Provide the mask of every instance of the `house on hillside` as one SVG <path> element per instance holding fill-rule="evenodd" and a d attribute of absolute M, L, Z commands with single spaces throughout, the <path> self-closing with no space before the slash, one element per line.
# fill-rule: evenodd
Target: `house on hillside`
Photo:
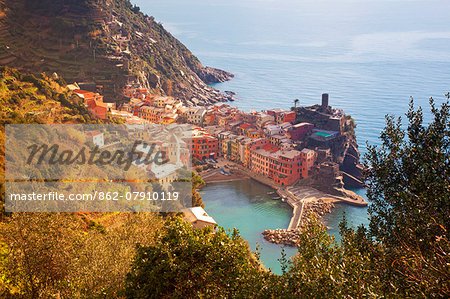
<path fill-rule="evenodd" d="M 183 211 L 184 215 L 184 220 L 191 223 L 195 229 L 200 229 L 207 226 L 210 226 L 214 228 L 217 224 L 215 220 L 210 216 L 207 214 L 205 210 L 201 207 L 191 207 L 193 208 L 188 208 Z"/>
<path fill-rule="evenodd" d="M 104 146 L 104 134 L 100 132 L 96 131 L 91 131 L 86 133 L 86 134 L 89 138 L 89 141 L 92 141 L 94 145 L 100 147 Z"/>

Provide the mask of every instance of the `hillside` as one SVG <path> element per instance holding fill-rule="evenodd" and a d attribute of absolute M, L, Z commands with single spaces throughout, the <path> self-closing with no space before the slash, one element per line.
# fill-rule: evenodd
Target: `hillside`
<path fill-rule="evenodd" d="M 103 86 L 103 92 L 106 101 L 122 100 L 121 90 L 127 82 L 136 81 L 157 94 L 172 95 L 184 100 L 186 104 L 193 103 L 203 104 L 220 101 L 226 101 L 226 97 L 205 83 L 223 82 L 230 79 L 233 75 L 223 71 L 203 66 L 197 58 L 180 42 L 151 17 L 143 14 L 127 0 L 0 0 L 0 64 L 14 67 L 24 71 L 52 73 L 56 72 L 64 77 L 67 82 L 88 82 Z"/>
<path fill-rule="evenodd" d="M 2 66 L 0 66 L 0 120 L 2 124 L 19 123 L 44 124 L 57 123 L 66 123 L 70 124 L 83 123 L 99 123 L 104 121 L 97 119 L 92 119 L 83 103 L 76 101 L 76 97 L 72 97 L 61 78 L 55 81 L 44 74 L 39 75 L 25 74 L 13 69 Z M 5 151 L 4 147 L 5 135 L 5 127 L 1 125 L 0 132 L 0 174 L 2 179 L 0 181 L 0 211 L 3 211 L 4 195 L 4 179 Z"/>
<path fill-rule="evenodd" d="M 38 123 L 42 124 L 61 123 L 97 123 L 102 121 L 98 119 L 92 119 L 83 103 L 78 102 L 78 101 L 67 88 L 63 79 L 59 78 L 51 79 L 44 73 L 36 75 L 21 72 L 4 66 L 0 66 L 0 118 L 2 124 L 13 123 Z"/>

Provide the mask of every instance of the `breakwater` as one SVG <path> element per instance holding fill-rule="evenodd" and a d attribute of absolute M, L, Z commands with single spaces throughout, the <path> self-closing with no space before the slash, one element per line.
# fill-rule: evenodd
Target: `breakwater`
<path fill-rule="evenodd" d="M 271 229 L 265 230 L 262 234 L 267 241 L 277 244 L 282 244 L 291 246 L 295 246 L 298 239 L 298 235 L 303 225 L 312 214 L 319 218 L 330 212 L 331 213 L 335 203 L 343 203 L 363 207 L 368 203 L 361 197 L 350 191 L 343 189 L 339 189 L 333 190 L 334 195 L 318 190 L 299 181 L 295 184 L 291 186 L 279 186 L 275 184 L 268 178 L 255 173 L 245 167 L 222 158 L 218 158 L 218 168 L 225 167 L 233 173 L 229 176 L 221 175 L 218 169 L 211 170 L 201 173 L 206 183 L 223 182 L 229 182 L 242 180 L 250 178 L 275 190 L 279 197 L 292 208 L 292 216 L 287 229 L 280 228 L 275 230 Z"/>
<path fill-rule="evenodd" d="M 293 221 L 291 220 L 290 228 L 286 229 L 278 229 L 274 230 L 270 229 L 265 230 L 262 234 L 265 239 L 271 243 L 280 244 L 291 246 L 297 246 L 300 241 L 300 237 L 301 231 L 306 223 L 311 217 L 315 217 L 320 218 L 326 214 L 331 213 L 334 206 L 334 202 L 326 202 L 320 199 L 316 202 L 302 203 L 301 211 L 294 211 L 294 217 L 291 219 L 295 219 L 298 215 L 298 222 L 297 226 L 291 226 Z"/>

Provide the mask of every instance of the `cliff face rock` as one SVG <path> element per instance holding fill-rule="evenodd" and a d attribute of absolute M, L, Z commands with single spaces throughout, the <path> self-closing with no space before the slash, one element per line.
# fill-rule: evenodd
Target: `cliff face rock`
<path fill-rule="evenodd" d="M 228 72 L 219 69 L 208 67 L 203 67 L 205 68 L 200 68 L 196 73 L 204 82 L 209 84 L 212 83 L 219 83 L 227 81 L 228 81 L 235 76 L 234 75 Z"/>
<path fill-rule="evenodd" d="M 340 166 L 340 170 L 343 171 L 343 180 L 346 187 L 356 188 L 360 188 L 364 187 L 363 174 L 363 168 L 360 162 L 360 154 L 358 148 L 358 144 L 354 138 L 349 138 L 344 151 L 343 160 Z"/>
<path fill-rule="evenodd" d="M 31 72 L 59 73 L 68 82 L 93 82 L 97 85 L 102 85 L 106 102 L 120 100 L 122 88 L 130 81 L 139 82 L 156 94 L 171 95 L 184 100 L 188 105 L 194 103 L 193 98 L 198 99 L 200 104 L 205 104 L 228 100 L 226 96 L 206 84 L 229 80 L 233 74 L 213 68 L 204 67 L 192 53 L 150 16 L 143 14 L 127 0 L 0 0 L 0 63 Z"/>

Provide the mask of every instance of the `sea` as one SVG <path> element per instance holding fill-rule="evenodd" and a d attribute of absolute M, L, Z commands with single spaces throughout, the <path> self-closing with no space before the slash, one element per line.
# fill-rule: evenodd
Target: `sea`
<path fill-rule="evenodd" d="M 450 0 L 232 0 L 222 1 L 200 0 L 131 0 L 145 13 L 152 16 L 194 53 L 204 65 L 219 68 L 233 73 L 235 77 L 231 81 L 212 85 L 218 90 L 236 92 L 236 101 L 231 104 L 245 111 L 292 107 L 295 99 L 299 99 L 299 105 L 307 106 L 320 103 L 322 93 L 329 93 L 331 106 L 342 109 L 355 119 L 357 139 L 362 156 L 367 152 L 367 145 L 380 145 L 380 132 L 384 127 L 386 114 L 404 118 L 412 97 L 416 106 L 423 106 L 425 123 L 431 120 L 428 103 L 430 96 L 439 104 L 444 101 L 446 93 L 450 91 L 450 28 L 449 24 Z M 263 188 L 253 181 L 248 189 L 241 183 L 231 182 L 206 186 L 201 192 L 208 212 L 225 228 L 238 228 L 254 250 L 259 246 L 263 263 L 277 273 L 282 271 L 277 260 L 281 255 L 281 247 L 265 242 L 259 234 L 265 229 L 289 224 L 290 210 L 259 192 Z M 338 225 L 343 213 L 355 225 L 368 223 L 367 209 L 344 206 L 338 206 L 333 213 L 323 218 L 331 233 L 339 240 Z M 294 249 L 287 248 L 288 257 L 296 253 Z M 366 190 L 352 190 L 364 197 Z"/>

